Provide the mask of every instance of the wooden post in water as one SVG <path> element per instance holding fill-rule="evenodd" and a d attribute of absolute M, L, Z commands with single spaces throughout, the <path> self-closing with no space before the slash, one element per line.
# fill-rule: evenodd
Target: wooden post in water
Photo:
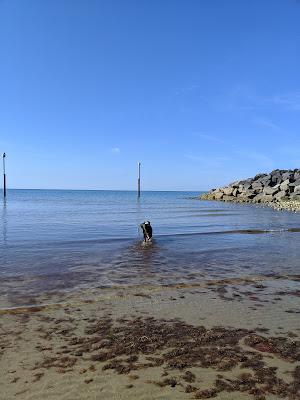
<path fill-rule="evenodd" d="M 140 198 L 140 176 L 141 162 L 138 162 L 138 198 Z"/>
<path fill-rule="evenodd" d="M 2 157 L 3 159 L 3 193 L 5 199 L 6 196 L 6 178 L 5 165 L 5 161 L 6 153 L 3 153 Z"/>

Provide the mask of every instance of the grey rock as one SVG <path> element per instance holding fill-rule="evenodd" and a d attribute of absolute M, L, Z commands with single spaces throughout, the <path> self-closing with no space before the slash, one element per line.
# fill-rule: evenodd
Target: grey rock
<path fill-rule="evenodd" d="M 249 202 L 250 199 L 249 199 L 246 195 L 242 194 L 238 196 L 237 199 L 238 202 Z"/>
<path fill-rule="evenodd" d="M 293 182 L 291 182 L 289 186 L 291 187 L 295 187 L 300 185 L 300 178 L 298 179 L 297 179 Z"/>
<path fill-rule="evenodd" d="M 236 187 L 233 191 L 232 195 L 235 197 L 237 197 L 238 193 L 239 193 L 237 188 Z"/>
<path fill-rule="evenodd" d="M 244 185 L 244 190 L 247 191 L 252 188 L 252 184 L 251 183 L 247 183 L 245 184 Z"/>
<path fill-rule="evenodd" d="M 274 185 L 279 184 L 283 182 L 282 176 L 278 174 L 274 175 L 273 175 L 271 179 L 271 183 Z"/>
<path fill-rule="evenodd" d="M 253 199 L 253 202 L 258 203 L 259 203 L 263 200 L 262 199 L 265 195 L 262 193 L 257 194 Z"/>
<path fill-rule="evenodd" d="M 267 176 L 267 174 L 263 173 L 261 174 L 257 174 L 253 179 L 253 181 L 256 181 Z"/>
<path fill-rule="evenodd" d="M 292 199 L 290 200 L 295 200 L 300 201 L 300 193 L 292 193 L 290 197 Z"/>
<path fill-rule="evenodd" d="M 294 192 L 292 193 L 296 194 L 300 194 L 300 185 L 294 187 Z"/>
<path fill-rule="evenodd" d="M 274 197 L 270 194 L 263 194 L 261 198 L 261 202 L 270 202 L 274 200 Z"/>
<path fill-rule="evenodd" d="M 214 193 L 213 197 L 214 195 L 214 199 L 219 200 L 221 200 L 224 194 L 220 191 L 216 193 Z"/>
<path fill-rule="evenodd" d="M 285 190 L 281 191 L 280 191 L 274 195 L 274 198 L 278 200 L 281 200 L 287 197 L 286 194 L 287 194 Z"/>
<path fill-rule="evenodd" d="M 252 189 L 257 190 L 262 190 L 264 186 L 260 181 L 255 181 L 257 182 L 253 182 L 252 185 Z"/>
<path fill-rule="evenodd" d="M 282 174 L 282 178 L 284 181 L 288 179 L 291 179 L 294 175 L 295 174 L 291 171 L 288 171 Z"/>
<path fill-rule="evenodd" d="M 271 174 L 267 175 L 263 178 L 262 178 L 258 181 L 261 182 L 263 186 L 269 185 L 269 184 L 271 181 L 271 175 L 269 175 Z"/>
<path fill-rule="evenodd" d="M 233 200 L 232 196 L 226 195 L 224 194 L 222 198 L 223 201 L 232 201 Z"/>
<path fill-rule="evenodd" d="M 290 183 L 290 179 L 288 177 L 287 179 L 283 181 L 280 185 L 280 190 L 282 190 L 287 191 L 289 188 Z"/>
<path fill-rule="evenodd" d="M 288 207 L 288 209 L 300 209 L 300 205 L 296 207 L 294 204 L 299 204 L 298 199 L 300 202 L 300 169 L 290 170 L 281 170 L 277 169 L 268 174 L 258 174 L 253 178 L 236 181 L 225 187 L 212 190 L 201 197 L 202 199 L 254 203 L 268 203 L 276 209 L 280 209 Z M 287 201 L 290 205 L 287 206 Z"/>
<path fill-rule="evenodd" d="M 271 176 L 276 175 L 279 173 L 280 175 L 280 170 L 278 169 L 274 169 L 276 170 L 271 171 L 270 175 L 273 175 Z"/>
<path fill-rule="evenodd" d="M 234 187 L 232 188 L 238 188 L 240 183 L 239 181 L 236 181 L 232 183 L 228 186 Z"/>
<path fill-rule="evenodd" d="M 231 187 L 227 187 L 223 189 L 224 194 L 229 196 L 232 195 L 232 194 L 234 190 L 235 189 Z"/>
<path fill-rule="evenodd" d="M 271 187 L 264 187 L 263 192 L 266 195 L 275 195 L 279 190 L 279 186 L 275 185 L 277 186 Z"/>

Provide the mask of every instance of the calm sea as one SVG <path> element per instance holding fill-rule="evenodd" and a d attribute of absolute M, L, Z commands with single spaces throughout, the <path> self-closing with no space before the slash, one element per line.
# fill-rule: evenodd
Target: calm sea
<path fill-rule="evenodd" d="M 23 290 L 33 296 L 37 293 L 72 289 L 85 286 L 108 287 L 118 285 L 156 284 L 160 285 L 196 281 L 221 277 L 230 277 L 261 274 L 265 275 L 300 274 L 300 214 L 281 212 L 258 206 L 202 201 L 195 198 L 200 192 L 143 192 L 139 202 L 135 192 L 125 191 L 18 190 L 9 190 L 6 202 L 0 199 L 0 293 L 7 298 L 18 297 Z M 154 231 L 154 245 L 145 247 L 141 245 L 142 235 L 138 228 L 145 219 L 150 220 Z"/>

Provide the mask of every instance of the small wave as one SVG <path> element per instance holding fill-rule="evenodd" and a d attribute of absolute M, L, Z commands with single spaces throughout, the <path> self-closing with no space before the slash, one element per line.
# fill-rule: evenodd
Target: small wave
<path fill-rule="evenodd" d="M 108 244 L 129 244 L 137 241 L 140 243 L 143 237 L 129 236 L 123 237 L 114 237 L 98 238 L 67 240 L 41 242 L 35 241 L 28 241 L 28 243 L 23 243 L 11 244 L 5 248 L 13 249 L 17 246 L 19 249 L 28 248 L 29 242 L 31 250 L 38 247 L 39 251 L 47 250 L 54 247 L 58 248 L 62 248 L 66 246 L 83 245 Z M 155 238 L 174 238 L 195 236 L 218 235 L 232 235 L 236 234 L 249 235 L 268 234 L 291 233 L 300 233 L 300 228 L 282 228 L 278 229 L 244 229 L 226 230 L 214 231 L 192 232 L 179 232 L 155 234 Z"/>
<path fill-rule="evenodd" d="M 300 232 L 300 228 L 283 228 L 279 229 L 247 229 L 227 230 L 221 231 L 201 232 L 179 233 L 169 234 L 163 235 L 156 235 L 156 237 L 160 237 L 187 236 L 210 235 L 215 235 L 236 234 L 254 234 L 252 235 L 258 234 L 279 233 L 289 232 L 294 233 L 298 233 Z"/>

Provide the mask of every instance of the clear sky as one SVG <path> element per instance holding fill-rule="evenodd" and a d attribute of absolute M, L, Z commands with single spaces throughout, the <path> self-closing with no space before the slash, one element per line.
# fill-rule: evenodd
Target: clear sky
<path fill-rule="evenodd" d="M 300 168 L 300 2 L 296 0 L 11 0 L 0 0 L 0 152 L 7 151 L 8 184 L 12 188 L 134 189 L 136 185 L 137 161 L 141 160 L 143 190 L 203 190 L 277 168 Z"/>

